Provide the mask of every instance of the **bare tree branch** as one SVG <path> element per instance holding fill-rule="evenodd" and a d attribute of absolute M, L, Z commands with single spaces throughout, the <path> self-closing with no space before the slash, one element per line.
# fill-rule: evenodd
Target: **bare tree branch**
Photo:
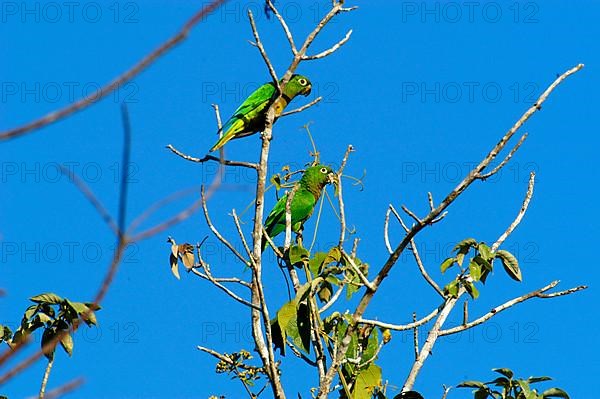
<path fill-rule="evenodd" d="M 529 179 L 528 188 L 522 205 L 520 210 L 515 219 L 510 225 L 507 229 L 498 239 L 492 246 L 491 249 L 494 253 L 498 249 L 507 238 L 515 229 L 519 225 L 527 210 L 532 197 L 535 183 L 535 173 L 531 171 Z"/>
<path fill-rule="evenodd" d="M 503 160 L 500 164 L 499 164 L 491 171 L 485 174 L 481 174 L 478 178 L 484 180 L 494 175 L 505 166 L 520 147 L 526 139 L 528 137 L 528 133 L 525 133 L 516 144 L 509 153 Z"/>
<path fill-rule="evenodd" d="M 321 95 L 314 100 L 298 108 L 288 111 L 283 112 L 280 116 L 281 117 L 289 116 L 290 115 L 301 112 L 315 105 L 321 101 L 323 99 Z"/>
<path fill-rule="evenodd" d="M 428 314 L 428 315 L 421 319 L 405 325 L 400 325 L 383 322 L 376 320 L 372 320 L 361 318 L 358 322 L 361 324 L 367 324 L 375 326 L 392 330 L 401 331 L 409 330 L 423 325 L 430 321 L 440 313 L 441 307 L 438 307 Z"/>
<path fill-rule="evenodd" d="M 496 157 L 501 150 L 505 148 L 508 142 L 520 128 L 533 114 L 539 110 L 552 91 L 563 81 L 583 68 L 583 64 L 579 64 L 561 75 L 544 91 L 535 104 L 526 111 L 482 160 L 444 199 L 441 203 L 418 223 L 412 227 L 383 265 L 372 282 L 376 290 L 367 290 L 364 294 L 354 312 L 353 317 L 354 323 L 350 324 L 342 341 L 338 347 L 324 380 L 321 381 L 317 398 L 322 399 L 326 398 L 334 378 L 350 343 L 348 337 L 356 331 L 358 322 L 366 310 L 377 290 L 415 235 L 437 218 L 473 183 Z M 411 388 L 422 365 L 428 355 L 428 351 L 433 347 L 438 333 L 455 303 L 455 298 L 447 300 L 428 336 L 426 341 L 421 350 L 421 354 L 414 366 L 405 384 L 404 390 Z"/>
<path fill-rule="evenodd" d="M 254 19 L 252 11 L 248 9 L 247 13 L 250 23 L 255 41 L 254 45 L 255 44 L 259 51 L 267 67 L 273 81 L 273 83 L 277 89 L 279 93 L 282 93 L 282 88 L 279 82 L 279 79 L 269 58 L 267 55 L 259 35 Z"/>
<path fill-rule="evenodd" d="M 203 158 L 199 158 L 187 155 L 183 153 L 170 144 L 169 143 L 166 147 L 174 153 L 182 158 L 192 162 L 199 163 L 203 163 L 209 161 L 214 161 L 226 166 L 232 166 L 243 167 L 253 169 L 257 169 L 258 166 L 254 163 L 249 162 L 237 161 L 226 160 L 209 154 L 205 155 Z"/>
<path fill-rule="evenodd" d="M 348 42 L 353 32 L 351 28 L 347 33 L 344 38 L 330 48 L 317 54 L 308 56 L 305 56 L 301 59 L 306 60 L 315 60 L 323 58 L 330 55 L 334 52 L 336 51 L 342 46 Z"/>
<path fill-rule="evenodd" d="M 559 281 L 553 281 L 553 282 L 537 290 L 513 299 L 504 303 L 504 304 L 497 306 L 487 313 L 479 318 L 463 325 L 448 329 L 439 331 L 439 336 L 445 336 L 461 332 L 467 330 L 483 323 L 503 311 L 513 306 L 532 298 L 540 298 L 544 299 L 571 294 L 575 292 L 583 290 L 587 288 L 587 286 L 580 286 L 556 293 L 545 294 L 545 292 L 555 287 L 559 284 Z"/>
<path fill-rule="evenodd" d="M 192 28 L 201 21 L 209 14 L 223 4 L 227 0 L 215 0 L 205 6 L 189 19 L 179 32 L 161 45 L 155 50 L 146 56 L 130 69 L 119 76 L 105 86 L 97 90 L 93 93 L 64 108 L 50 113 L 38 119 L 16 128 L 5 131 L 0 134 L 0 141 L 15 138 L 36 130 L 65 118 L 97 102 L 111 93 L 136 76 L 179 43 L 186 39 Z"/>

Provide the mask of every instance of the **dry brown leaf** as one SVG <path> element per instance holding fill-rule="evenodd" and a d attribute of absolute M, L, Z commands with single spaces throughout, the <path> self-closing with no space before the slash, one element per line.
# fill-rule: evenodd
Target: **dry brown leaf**
<path fill-rule="evenodd" d="M 178 261 L 176 256 L 174 256 L 171 252 L 170 257 L 170 261 L 171 271 L 174 276 L 179 280 L 180 278 L 178 267 Z"/>
<path fill-rule="evenodd" d="M 194 246 L 188 243 L 178 245 L 178 253 L 185 267 L 189 270 L 193 268 L 195 264 L 194 251 Z"/>

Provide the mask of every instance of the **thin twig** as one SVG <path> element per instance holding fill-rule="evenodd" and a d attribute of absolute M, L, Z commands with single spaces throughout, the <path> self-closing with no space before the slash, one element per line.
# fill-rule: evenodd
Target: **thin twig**
<path fill-rule="evenodd" d="M 267 67 L 273 81 L 273 83 L 277 89 L 279 93 L 282 93 L 282 88 L 280 85 L 279 80 L 272 64 L 268 56 L 267 55 L 259 35 L 254 19 L 252 11 L 248 9 L 247 13 L 250 23 L 255 41 L 254 45 L 255 44 L 259 51 Z"/>
<path fill-rule="evenodd" d="M 214 161 L 226 166 L 232 166 L 243 167 L 253 169 L 257 169 L 258 166 L 254 163 L 241 161 L 234 161 L 222 159 L 218 157 L 208 154 L 202 158 L 198 158 L 191 156 L 185 154 L 180 151 L 170 144 L 169 143 L 166 147 L 174 153 L 182 158 L 192 162 L 199 163 L 203 163 L 209 161 Z"/>
<path fill-rule="evenodd" d="M 365 275 L 363 274 L 355 263 L 353 259 L 342 249 L 341 248 L 341 252 L 352 269 L 358 276 L 364 286 L 371 290 L 374 288 L 371 283 Z"/>
<path fill-rule="evenodd" d="M 220 241 L 238 258 L 245 264 L 250 268 L 252 264 L 242 256 L 228 240 L 224 238 L 224 237 L 216 228 L 213 224 L 210 218 L 204 193 L 204 189 L 202 186 L 201 195 L 201 201 L 204 214 L 206 222 L 209 228 L 216 238 Z"/>
<path fill-rule="evenodd" d="M 92 205 L 100 216 L 113 232 L 116 237 L 119 233 L 119 228 L 116 221 L 112 217 L 108 211 L 98 199 L 83 180 L 78 177 L 73 171 L 63 165 L 59 165 L 59 169 L 61 173 L 69 178 L 69 179 L 84 196 Z"/>
<path fill-rule="evenodd" d="M 438 307 L 431 312 L 423 318 L 415 322 L 404 325 L 400 325 L 383 322 L 377 320 L 373 320 L 361 318 L 358 322 L 362 324 L 367 324 L 387 329 L 398 331 L 403 331 L 410 330 L 423 325 L 430 321 L 440 313 L 441 307 Z"/>
<path fill-rule="evenodd" d="M 527 210 L 532 197 L 535 183 L 535 173 L 531 171 L 529 179 L 528 188 L 520 210 L 515 219 L 510 225 L 507 229 L 498 239 L 492 246 L 491 249 L 494 253 L 498 249 L 507 238 L 515 229 L 519 225 Z"/>
<path fill-rule="evenodd" d="M 45 395 L 46 388 L 48 380 L 53 364 L 54 360 L 54 356 L 52 354 L 52 356 L 48 361 L 43 377 L 38 397 L 40 398 L 38 399 L 43 399 Z"/>
<path fill-rule="evenodd" d="M 0 133 L 0 141 L 15 138 L 36 130 L 60 120 L 97 102 L 112 92 L 120 88 L 125 83 L 132 79 L 187 37 L 191 29 L 213 11 L 228 0 L 215 0 L 201 9 L 191 18 L 186 23 L 178 33 L 159 46 L 159 47 L 146 56 L 130 69 L 113 80 L 108 84 L 76 102 L 56 111 L 51 112 L 38 119 L 16 128 Z"/>
<path fill-rule="evenodd" d="M 416 244 L 413 238 L 410 241 L 410 248 L 412 252 L 420 272 L 428 284 L 444 299 L 445 297 L 442 290 L 439 286 L 428 273 L 423 263 L 421 258 Z M 390 203 L 388 210 L 392 212 L 399 222 L 404 230 L 409 234 L 410 230 L 394 207 Z"/>
<path fill-rule="evenodd" d="M 140 225 L 157 211 L 167 205 L 173 202 L 189 195 L 193 193 L 197 193 L 200 191 L 200 187 L 191 187 L 174 193 L 160 200 L 153 204 L 149 207 L 141 214 L 134 219 L 132 223 L 128 227 L 128 232 L 132 232 L 136 230 L 139 225 Z"/>
<path fill-rule="evenodd" d="M 391 209 L 388 206 L 388 210 L 386 211 L 384 225 L 384 242 L 390 256 L 393 252 L 390 242 L 389 237 L 389 222 Z"/>
<path fill-rule="evenodd" d="M 323 99 L 321 95 L 314 100 L 302 106 L 292 110 L 283 112 L 279 117 L 283 117 L 298 113 L 303 111 L 315 105 L 321 101 Z"/>
<path fill-rule="evenodd" d="M 419 341 L 418 330 L 418 326 L 413 327 L 413 345 L 414 349 L 415 359 L 416 361 L 418 359 L 419 351 Z M 413 312 L 413 323 L 417 323 L 417 317 L 416 312 Z"/>
<path fill-rule="evenodd" d="M 243 232 L 241 226 L 239 219 L 236 213 L 235 209 L 233 209 L 232 212 L 232 216 L 237 229 L 239 235 L 242 241 L 242 243 L 251 261 L 253 262 L 252 253 L 249 247 Z"/>
<path fill-rule="evenodd" d="M 191 272 L 197 275 L 202 278 L 206 279 L 214 285 L 220 289 L 233 299 L 238 302 L 242 304 L 251 308 L 260 309 L 260 308 L 254 305 L 248 301 L 242 298 L 231 290 L 222 284 L 214 278 L 209 274 L 204 274 L 195 269 L 191 269 Z"/>
<path fill-rule="evenodd" d="M 323 58 L 330 55 L 341 47 L 348 42 L 352 34 L 352 29 L 351 29 L 346 33 L 345 37 L 328 49 L 314 55 L 305 56 L 301 59 L 306 60 L 315 60 Z"/>
<path fill-rule="evenodd" d="M 267 0 L 267 4 L 270 9 L 276 17 L 280 23 L 288 40 L 293 55 L 295 56 L 298 52 L 291 32 L 287 24 L 284 19 L 276 8 L 271 0 Z"/>
<path fill-rule="evenodd" d="M 483 323 L 499 313 L 515 305 L 532 298 L 540 298 L 544 299 L 567 295 L 586 289 L 588 286 L 579 286 L 567 290 L 549 294 L 545 294 L 545 292 L 555 287 L 559 284 L 559 281 L 553 281 L 553 282 L 537 290 L 513 299 L 504 303 L 504 304 L 497 306 L 487 313 L 479 318 L 473 321 L 460 326 L 440 331 L 439 336 L 449 335 L 461 332 L 474 327 Z"/>
<path fill-rule="evenodd" d="M 85 382 L 84 378 L 80 377 L 69 382 L 61 386 L 47 392 L 44 399 L 56 399 L 69 393 L 75 390 L 81 386 Z"/>
<path fill-rule="evenodd" d="M 496 174 L 500 170 L 509 162 L 512 157 L 521 146 L 528 136 L 528 133 L 524 133 L 521 137 L 517 143 L 503 160 L 501 163 L 496 166 L 493 170 L 489 172 L 484 174 L 480 174 L 479 179 L 484 180 Z"/>
<path fill-rule="evenodd" d="M 422 219 L 422 223 L 415 224 L 401 241 L 380 269 L 373 281 L 375 291 L 367 290 L 363 295 L 352 316 L 354 323 L 350 324 L 343 339 L 339 345 L 328 370 L 325 379 L 321 381 L 317 398 L 325 399 L 329 392 L 333 379 L 350 344 L 349 337 L 356 331 L 358 322 L 366 310 L 378 288 L 388 275 L 403 252 L 415 235 L 437 218 L 468 188 L 506 146 L 508 142 L 521 127 L 533 114 L 539 110 L 550 94 L 560 83 L 583 68 L 583 64 L 579 64 L 561 75 L 544 91 L 535 104 L 526 111 L 482 160 L 444 199 L 435 209 Z M 421 351 L 423 355 L 422 361 L 415 362 L 413 369 L 404 385 L 404 389 L 410 390 L 428 354 L 424 354 L 425 349 L 431 349 L 437 338 L 437 333 L 448 316 L 443 309 L 440 313 L 436 322 L 435 329 L 430 330 L 431 340 L 429 335 Z M 454 299 L 447 299 L 448 314 L 454 305 Z"/>

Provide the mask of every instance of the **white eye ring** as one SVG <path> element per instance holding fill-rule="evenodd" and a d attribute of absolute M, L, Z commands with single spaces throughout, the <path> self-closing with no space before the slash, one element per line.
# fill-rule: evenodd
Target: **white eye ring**
<path fill-rule="evenodd" d="M 320 169 L 321 173 L 325 173 L 323 174 L 327 173 L 327 168 L 324 167 Z"/>
<path fill-rule="evenodd" d="M 303 79 L 299 79 L 299 81 L 298 81 L 300 85 L 305 86 L 307 85 L 307 80 L 302 78 Z"/>

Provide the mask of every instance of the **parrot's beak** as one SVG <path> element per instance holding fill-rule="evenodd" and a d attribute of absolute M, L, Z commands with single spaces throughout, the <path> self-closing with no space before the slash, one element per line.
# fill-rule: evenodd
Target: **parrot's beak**
<path fill-rule="evenodd" d="M 308 84 L 310 85 L 306 86 L 302 92 L 302 95 L 307 96 L 311 94 L 312 88 L 312 84 Z"/>
<path fill-rule="evenodd" d="M 338 174 L 332 172 L 328 174 L 328 177 L 329 183 L 334 185 L 335 188 L 336 186 L 336 191 L 339 184 Z"/>
<path fill-rule="evenodd" d="M 330 183 L 333 184 L 334 188 L 334 195 L 337 196 L 338 196 L 339 190 L 339 183 L 340 183 L 338 175 L 335 173 L 330 173 L 329 176 Z"/>

